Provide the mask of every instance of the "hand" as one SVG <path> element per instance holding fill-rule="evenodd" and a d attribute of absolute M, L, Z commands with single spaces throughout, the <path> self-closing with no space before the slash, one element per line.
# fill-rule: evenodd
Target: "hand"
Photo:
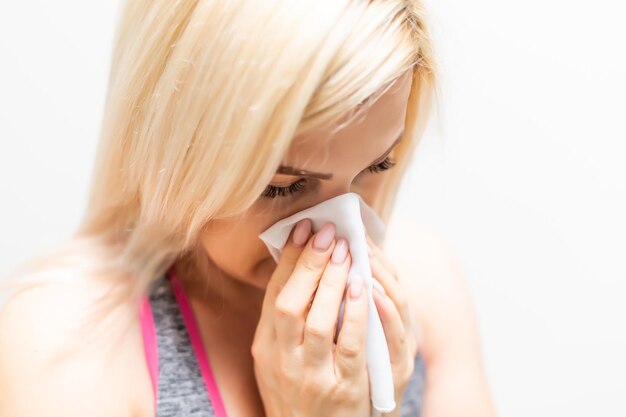
<path fill-rule="evenodd" d="M 345 239 L 334 240 L 334 224 L 328 222 L 310 239 L 311 221 L 303 218 L 292 231 L 266 289 L 261 315 L 254 337 L 251 350 L 254 361 L 254 370 L 266 417 L 335 417 L 344 416 L 369 417 L 372 413 L 366 362 L 367 308 L 366 289 L 362 286 L 360 295 L 354 299 L 347 294 L 342 325 L 335 344 L 334 340 L 340 307 L 346 285 L 351 259 Z M 342 250 L 346 257 L 338 263 L 331 261 L 339 259 Z M 323 249 L 314 248 L 320 241 L 325 244 Z M 350 284 L 355 290 L 358 285 Z"/>
<path fill-rule="evenodd" d="M 414 363 L 417 353 L 419 336 L 416 327 L 413 322 L 408 302 L 400 285 L 397 271 L 381 249 L 375 244 L 366 233 L 366 238 L 370 252 L 370 264 L 374 281 L 374 289 L 378 285 L 382 288 L 385 294 L 375 290 L 373 296 L 383 327 L 389 349 L 397 406 L 395 410 L 399 410 L 402 398 L 414 369 Z"/>

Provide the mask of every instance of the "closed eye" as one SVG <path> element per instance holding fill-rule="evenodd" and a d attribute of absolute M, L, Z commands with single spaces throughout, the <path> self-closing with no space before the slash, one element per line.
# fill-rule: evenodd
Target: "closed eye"
<path fill-rule="evenodd" d="M 306 190 L 307 179 L 303 178 L 295 182 L 286 186 L 278 186 L 268 185 L 261 196 L 266 198 L 285 197 Z M 396 165 L 396 161 L 389 156 L 381 162 L 370 166 L 363 171 L 376 174 L 387 170 Z"/>
<path fill-rule="evenodd" d="M 382 162 L 372 165 L 366 169 L 370 172 L 375 173 L 376 173 L 387 170 L 393 167 L 396 163 L 394 160 L 389 157 L 386 157 Z"/>

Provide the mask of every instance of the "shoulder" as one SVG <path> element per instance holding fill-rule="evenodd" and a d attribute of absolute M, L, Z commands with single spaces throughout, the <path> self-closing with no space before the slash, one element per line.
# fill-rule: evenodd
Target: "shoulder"
<path fill-rule="evenodd" d="M 129 362 L 136 359 L 137 332 L 131 330 L 119 338 L 115 349 L 106 348 L 107 343 L 88 343 L 89 331 L 77 333 L 73 331 L 104 289 L 102 285 L 84 279 L 79 281 L 51 281 L 13 294 L 0 306 L 0 387 L 0 415 L 9 415 L 18 417 L 35 415 L 94 416 L 132 417 L 134 413 L 129 394 L 138 392 L 130 384 L 137 381 L 129 373 Z M 131 309 L 117 308 L 114 314 L 106 319 L 115 322 L 129 317 Z"/>
<path fill-rule="evenodd" d="M 428 415 L 472 415 L 491 416 L 493 412 L 485 374 L 481 344 L 475 309 L 470 290 L 459 260 L 450 244 L 436 232 L 409 219 L 395 219 L 388 226 L 388 239 L 385 243 L 385 253 L 397 268 L 401 285 L 407 291 L 410 305 L 420 332 L 420 350 L 425 360 L 427 371 L 428 389 L 425 395 L 429 397 L 430 409 Z"/>

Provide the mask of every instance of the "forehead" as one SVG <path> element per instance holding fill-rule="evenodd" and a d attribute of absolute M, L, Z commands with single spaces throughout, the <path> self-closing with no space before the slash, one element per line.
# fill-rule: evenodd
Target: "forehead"
<path fill-rule="evenodd" d="M 385 152 L 397 138 L 399 133 L 404 129 L 407 104 L 412 80 L 412 71 L 407 71 L 359 117 L 336 132 L 331 131 L 338 125 L 322 130 L 316 130 L 294 138 L 286 155 L 283 159 L 283 164 L 297 168 L 325 172 L 331 172 L 353 160 L 359 166 L 370 163 Z"/>

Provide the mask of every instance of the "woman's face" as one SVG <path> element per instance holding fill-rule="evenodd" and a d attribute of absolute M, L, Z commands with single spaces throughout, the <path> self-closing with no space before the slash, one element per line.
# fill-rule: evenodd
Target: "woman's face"
<path fill-rule="evenodd" d="M 220 276 L 231 278 L 238 282 L 226 284 L 240 287 L 244 284 L 264 290 L 276 265 L 268 250 L 258 235 L 277 221 L 290 215 L 338 195 L 351 191 L 360 194 L 367 203 L 371 204 L 383 179 L 390 172 L 384 170 L 386 156 L 393 158 L 395 145 L 404 129 L 406 109 L 413 75 L 408 71 L 360 117 L 337 133 L 329 140 L 329 131 L 319 131 L 295 138 L 282 162 L 283 166 L 309 171 L 323 175 L 284 172 L 275 174 L 266 191 L 276 197 L 261 196 L 243 215 L 233 218 L 210 221 L 201 234 L 201 242 L 212 268 L 216 268 Z M 279 193 L 274 187 L 290 187 L 296 191 L 291 194 L 286 189 Z M 227 291 L 222 281 L 220 286 Z"/>

